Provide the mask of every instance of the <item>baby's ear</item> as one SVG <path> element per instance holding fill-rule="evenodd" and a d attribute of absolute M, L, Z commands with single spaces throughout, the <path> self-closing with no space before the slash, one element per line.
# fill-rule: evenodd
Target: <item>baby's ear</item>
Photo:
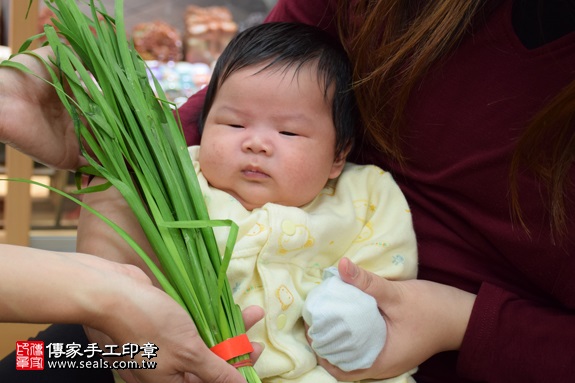
<path fill-rule="evenodd" d="M 351 145 L 348 145 L 347 147 L 338 154 L 334 160 L 331 171 L 329 177 L 329 179 L 333 179 L 338 177 L 341 173 L 345 164 L 347 156 L 351 150 Z"/>

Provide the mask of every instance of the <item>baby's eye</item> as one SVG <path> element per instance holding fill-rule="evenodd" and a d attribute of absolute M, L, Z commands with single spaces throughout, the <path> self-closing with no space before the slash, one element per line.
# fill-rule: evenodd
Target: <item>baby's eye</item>
<path fill-rule="evenodd" d="M 233 128 L 243 128 L 243 126 L 242 125 L 234 124 L 226 124 L 229 126 Z"/>
<path fill-rule="evenodd" d="M 299 135 L 293 132 L 285 131 L 281 131 L 280 134 L 288 136 L 296 136 Z"/>

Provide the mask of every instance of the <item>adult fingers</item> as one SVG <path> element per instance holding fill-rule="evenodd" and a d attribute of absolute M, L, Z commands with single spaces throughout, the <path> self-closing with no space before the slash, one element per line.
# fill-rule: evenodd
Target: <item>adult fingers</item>
<path fill-rule="evenodd" d="M 245 381 L 238 371 L 228 363 L 214 354 L 210 351 L 206 350 L 208 352 L 200 352 L 194 364 L 196 368 L 194 375 L 186 374 L 186 382 L 193 383 L 199 382 L 206 383 L 244 383 Z M 258 306 L 250 306 L 242 311 L 243 320 L 248 331 L 252 326 L 263 318 L 264 312 L 262 308 Z M 251 358 L 255 362 L 258 358 L 263 350 L 263 345 L 256 343 L 252 343 L 254 350 L 251 354 Z"/>
<path fill-rule="evenodd" d="M 356 287 L 375 298 L 379 305 L 381 304 L 389 299 L 393 293 L 391 283 L 384 278 L 378 276 L 355 265 L 352 261 L 347 258 L 342 258 L 338 265 L 338 270 L 343 281 Z"/>
<path fill-rule="evenodd" d="M 255 306 L 250 306 L 243 310 L 242 313 L 243 318 L 246 329 L 246 331 L 249 329 L 264 317 L 264 311 L 261 307 L 253 305 Z M 250 356 L 253 362 L 255 363 L 263 351 L 265 345 L 255 342 L 251 342 L 254 349 Z"/>
<path fill-rule="evenodd" d="M 245 380 L 235 367 L 231 366 L 230 364 L 214 354 L 206 347 L 202 347 L 194 349 L 194 355 L 187 366 L 194 370 L 186 374 L 185 378 L 185 382 L 219 383 L 246 383 Z"/>
<path fill-rule="evenodd" d="M 242 315 L 247 331 L 256 323 L 261 320 L 264 316 L 264 311 L 261 307 L 253 305 L 254 306 L 249 306 L 242 311 Z"/>
<path fill-rule="evenodd" d="M 262 343 L 255 342 L 251 342 L 252 345 L 254 350 L 250 355 L 250 357 L 253 363 L 255 364 L 255 363 L 259 358 L 265 347 L 264 346 Z"/>

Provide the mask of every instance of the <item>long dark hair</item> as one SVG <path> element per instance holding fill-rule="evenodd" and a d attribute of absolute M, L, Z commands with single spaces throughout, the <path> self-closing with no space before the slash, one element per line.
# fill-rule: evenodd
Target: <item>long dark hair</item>
<path fill-rule="evenodd" d="M 401 164 L 405 164 L 405 159 L 400 148 L 404 127 L 404 113 L 411 91 L 432 64 L 448 54 L 460 41 L 469 27 L 498 4 L 493 1 L 447 0 L 435 1 L 407 0 L 384 1 L 364 0 L 350 1 L 340 0 L 338 4 L 338 24 L 340 36 L 351 59 L 354 71 L 354 86 L 360 114 L 366 134 L 381 150 Z M 511 212 L 528 233 L 528 228 L 522 217 L 517 180 L 518 172 L 526 166 L 540 181 L 542 190 L 546 190 L 544 202 L 548 208 L 552 235 L 566 235 L 566 208 L 568 192 L 572 190 L 568 175 L 575 159 L 575 80 L 569 84 L 535 116 L 519 140 L 510 167 Z"/>

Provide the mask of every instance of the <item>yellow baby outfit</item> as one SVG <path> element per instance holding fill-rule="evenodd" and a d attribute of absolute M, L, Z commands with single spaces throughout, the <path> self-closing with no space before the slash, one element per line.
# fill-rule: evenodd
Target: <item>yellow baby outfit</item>
<path fill-rule="evenodd" d="M 269 203 L 252 211 L 247 210 L 229 194 L 210 187 L 200 171 L 198 160 L 199 147 L 195 146 L 190 151 L 211 219 L 232 219 L 239 227 L 239 233 L 227 274 L 237 303 L 243 308 L 254 304 L 264 308 L 266 316 L 248 332 L 249 340 L 265 343 L 265 350 L 254 367 L 264 382 L 332 383 L 337 381 L 316 363 L 316 356 L 306 340 L 302 317 L 302 306 L 309 291 L 322 282 L 323 269 L 336 265 L 343 256 L 347 257 L 363 268 L 390 279 L 411 279 L 416 277 L 417 263 L 417 251 L 410 210 L 402 193 L 390 174 L 375 166 L 361 166 L 348 163 L 339 178 L 330 181 L 313 201 L 302 207 L 290 207 Z M 228 228 L 215 228 L 214 231 L 222 252 L 228 236 Z M 409 382 L 410 376 L 406 374 L 392 382 Z"/>

